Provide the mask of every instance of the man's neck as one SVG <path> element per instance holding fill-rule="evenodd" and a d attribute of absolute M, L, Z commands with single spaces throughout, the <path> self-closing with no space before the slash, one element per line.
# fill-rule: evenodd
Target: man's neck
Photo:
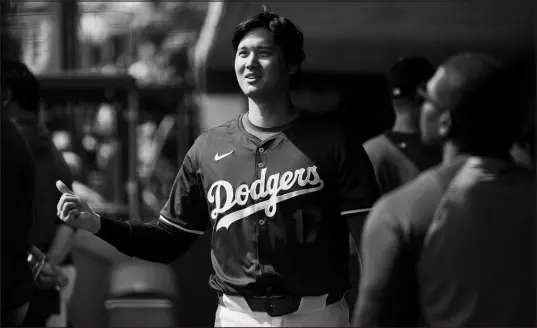
<path fill-rule="evenodd" d="M 418 132 L 418 128 L 416 122 L 415 124 L 415 119 L 408 114 L 397 114 L 396 117 L 395 123 L 392 129 L 392 131 L 402 133 L 416 133 Z"/>
<path fill-rule="evenodd" d="M 460 155 L 464 153 L 472 156 L 481 157 L 493 158 L 510 161 L 511 157 L 509 152 L 500 152 L 496 150 L 492 151 L 464 151 L 458 146 L 454 143 L 450 141 L 446 141 L 443 146 L 443 163 L 447 163 L 451 161 L 455 157 Z"/>
<path fill-rule="evenodd" d="M 461 154 L 459 147 L 452 142 L 450 141 L 446 141 L 443 146 L 443 164 L 448 163 L 456 156 Z"/>
<path fill-rule="evenodd" d="M 292 104 L 289 98 L 287 97 L 278 98 L 271 101 L 265 101 L 249 99 L 248 118 L 253 125 L 264 128 L 270 128 L 285 125 L 297 117 L 298 111 Z"/>

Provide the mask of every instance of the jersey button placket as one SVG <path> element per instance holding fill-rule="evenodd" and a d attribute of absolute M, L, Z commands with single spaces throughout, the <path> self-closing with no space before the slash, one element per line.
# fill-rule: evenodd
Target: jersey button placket
<path fill-rule="evenodd" d="M 266 249 L 266 237 L 268 226 L 268 218 L 263 215 L 264 210 L 256 213 L 257 219 L 257 225 L 255 230 L 257 234 L 256 238 L 258 242 L 256 246 L 257 246 L 257 252 L 258 260 L 260 264 L 259 272 L 257 274 L 261 276 L 264 274 L 263 259 L 262 252 L 263 254 L 263 249 Z M 256 151 L 256 178 L 260 180 L 262 171 L 266 169 L 266 162 L 267 152 L 266 147 L 258 147 Z M 261 199 L 258 201 L 262 201 Z"/>
<path fill-rule="evenodd" d="M 257 219 L 257 224 L 255 228 L 255 232 L 256 236 L 254 237 L 256 241 L 255 245 L 257 258 L 258 262 L 258 265 L 256 269 L 256 276 L 261 276 L 263 273 L 263 266 L 261 262 L 260 253 L 259 248 L 263 246 L 261 246 L 260 235 L 263 235 L 264 233 L 266 221 L 264 217 L 259 214 L 261 213 L 256 213 Z M 258 180 L 261 176 L 261 172 L 265 166 L 264 154 L 265 150 L 262 148 L 257 148 L 255 156 L 255 162 L 256 167 L 255 169 L 256 173 L 256 177 Z M 263 149 L 263 151 L 260 150 Z"/>

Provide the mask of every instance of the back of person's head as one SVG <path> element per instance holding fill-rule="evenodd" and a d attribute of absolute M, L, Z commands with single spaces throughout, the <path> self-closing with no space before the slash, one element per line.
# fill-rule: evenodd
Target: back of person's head
<path fill-rule="evenodd" d="M 450 112 L 451 126 L 448 138 L 453 141 L 464 151 L 479 155 L 508 153 L 517 135 L 520 126 L 523 109 L 518 100 L 513 75 L 502 63 L 490 56 L 478 53 L 461 53 L 450 58 L 441 65 L 445 73 L 443 78 L 439 80 L 435 91 L 439 100 Z"/>
<path fill-rule="evenodd" d="M 394 104 L 415 104 L 418 108 L 420 104 L 416 102 L 416 92 L 417 88 L 424 85 L 434 75 L 434 68 L 430 61 L 424 57 L 416 56 L 411 56 L 407 57 L 401 57 L 390 69 L 387 74 L 386 78 L 389 90 L 390 96 Z"/>
<path fill-rule="evenodd" d="M 37 112 L 39 108 L 40 94 L 40 87 L 37 79 L 34 74 L 30 71 L 26 65 L 19 60 L 2 60 L 1 65 L 1 76 L 2 90 L 7 91 L 5 95 L 2 96 L 5 103 L 1 104 L 4 106 L 10 103 L 14 103 L 24 110 L 31 112 Z"/>
<path fill-rule="evenodd" d="M 287 65 L 296 67 L 296 71 L 293 75 L 291 82 L 295 84 L 301 70 L 301 66 L 305 59 L 305 54 L 303 49 L 304 45 L 304 37 L 301 31 L 290 19 L 276 14 L 270 11 L 264 5 L 263 11 L 250 17 L 238 25 L 235 30 L 232 39 L 233 51 L 237 51 L 239 45 L 244 36 L 254 29 L 261 28 L 267 29 L 273 37 L 274 41 L 282 50 Z"/>

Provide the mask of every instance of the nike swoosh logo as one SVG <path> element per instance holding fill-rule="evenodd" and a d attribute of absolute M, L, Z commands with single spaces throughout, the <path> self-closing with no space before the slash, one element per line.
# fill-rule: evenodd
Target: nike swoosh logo
<path fill-rule="evenodd" d="M 229 152 L 224 154 L 220 155 L 217 153 L 216 153 L 214 158 L 216 162 L 217 161 L 218 161 L 228 156 L 233 153 L 233 150 Z"/>

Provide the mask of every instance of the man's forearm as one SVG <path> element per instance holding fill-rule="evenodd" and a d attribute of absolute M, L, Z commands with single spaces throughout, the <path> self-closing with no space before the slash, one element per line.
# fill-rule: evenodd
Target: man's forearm
<path fill-rule="evenodd" d="M 59 224 L 56 230 L 56 233 L 53 240 L 51 245 L 47 253 L 47 257 L 49 258 L 50 262 L 56 265 L 61 264 L 71 249 L 74 232 L 73 228 L 65 224 Z"/>
<path fill-rule="evenodd" d="M 96 235 L 102 239 L 115 247 L 121 252 L 127 255 L 154 262 L 169 263 L 174 261 L 188 250 L 195 240 L 197 235 L 181 231 L 172 231 L 164 227 L 158 223 L 144 223 L 136 221 L 119 221 L 101 216 L 101 226 Z"/>

